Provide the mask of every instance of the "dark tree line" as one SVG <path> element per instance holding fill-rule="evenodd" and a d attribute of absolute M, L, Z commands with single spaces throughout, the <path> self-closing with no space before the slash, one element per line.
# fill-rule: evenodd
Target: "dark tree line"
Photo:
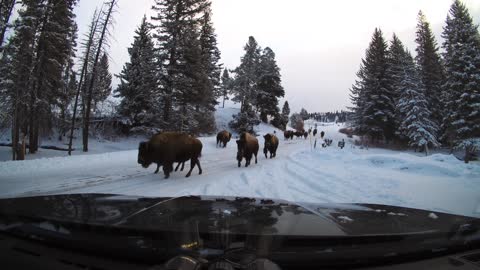
<path fill-rule="evenodd" d="M 394 141 L 403 142 L 412 147 L 424 149 L 427 154 L 429 147 L 436 147 L 442 144 L 453 147 L 466 149 L 466 162 L 471 153 L 477 149 L 480 144 L 480 40 L 478 26 L 474 24 L 468 10 L 460 1 L 456 0 L 452 5 L 442 35 L 444 53 L 441 55 L 435 38 L 423 13 L 419 12 L 416 36 L 416 55 L 414 59 L 395 34 L 389 44 L 384 38 L 381 29 L 375 29 L 372 39 L 357 75 L 358 79 L 351 88 L 352 112 L 352 124 L 357 134 L 365 136 L 375 141 Z"/>
<path fill-rule="evenodd" d="M 349 112 L 345 111 L 337 111 L 335 112 L 316 113 L 312 113 L 308 114 L 308 118 L 311 118 L 319 122 L 325 122 L 329 123 L 333 122 L 344 123 L 348 121 L 349 117 Z"/>
<path fill-rule="evenodd" d="M 244 47 L 245 53 L 239 66 L 233 70 L 234 77 L 230 83 L 230 92 L 233 96 L 232 100 L 241 104 L 240 111 L 229 124 L 231 128 L 239 132 L 253 132 L 253 126 L 258 125 L 261 121 L 268 123 L 270 117 L 272 124 L 280 128 L 285 128 L 288 118 L 281 114 L 278 106 L 279 98 L 284 97 L 285 92 L 281 84 L 281 78 L 280 69 L 277 64 L 275 58 L 275 54 L 271 48 L 267 47 L 263 49 L 260 47 L 254 37 L 249 37 L 248 43 Z"/>

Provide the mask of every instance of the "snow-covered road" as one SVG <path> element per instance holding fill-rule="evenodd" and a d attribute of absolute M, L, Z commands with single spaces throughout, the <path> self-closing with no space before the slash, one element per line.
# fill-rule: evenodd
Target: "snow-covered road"
<path fill-rule="evenodd" d="M 146 170 L 136 163 L 137 150 L 68 157 L 58 157 L 17 162 L 0 162 L 0 197 L 26 196 L 42 194 L 77 193 L 111 193 L 146 196 L 211 195 L 248 196 L 284 199 L 297 202 L 332 202 L 339 203 L 354 202 L 386 204 L 434 210 L 480 217 L 480 166 L 473 164 L 465 164 L 452 156 L 437 154 L 427 157 L 394 151 L 375 149 L 365 150 L 353 147 L 349 142 L 344 150 L 336 148 L 336 142 L 345 136 L 338 132 L 338 125 L 328 125 L 319 128 L 326 131 L 327 136 L 335 141 L 333 147 L 312 149 L 310 140 L 296 139 L 286 142 L 280 133 L 280 144 L 276 159 L 265 159 L 262 152 L 259 156 L 259 163 L 247 168 L 238 168 L 236 160 L 236 145 L 233 139 L 225 149 L 215 147 L 215 137 L 200 138 L 204 145 L 201 161 L 203 174 L 198 176 L 198 169 L 194 170 L 191 178 L 185 178 L 186 171 L 173 173 L 169 180 L 163 179 L 163 174 L 154 175 L 155 165 Z M 272 128 L 264 125 L 259 133 L 272 132 Z M 263 149 L 263 137 L 259 137 L 260 144 Z"/>

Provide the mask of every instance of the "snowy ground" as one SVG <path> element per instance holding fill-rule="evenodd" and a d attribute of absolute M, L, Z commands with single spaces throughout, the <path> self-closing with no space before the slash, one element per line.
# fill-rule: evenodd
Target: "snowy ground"
<path fill-rule="evenodd" d="M 428 157 L 407 153 L 378 149 L 365 150 L 356 148 L 348 141 L 346 148 L 342 150 L 336 147 L 338 140 L 346 137 L 338 132 L 339 126 L 331 124 L 318 127 L 334 140 L 333 147 L 312 149 L 311 140 L 297 139 L 285 142 L 281 133 L 277 134 L 281 137 L 277 158 L 270 160 L 259 154 L 259 163 L 247 168 L 238 168 L 236 160 L 236 145 L 233 139 L 225 149 L 215 147 L 215 137 L 201 137 L 204 147 L 201 160 L 204 175 L 198 175 L 198 169 L 194 170 L 191 178 L 185 178 L 186 171 L 173 173 L 169 180 L 164 180 L 162 174 L 154 175 L 155 166 L 145 169 L 136 163 L 138 141 L 128 142 L 122 146 L 112 146 L 116 153 L 102 148 L 106 153 L 66 157 L 62 156 L 16 162 L 0 162 L 0 197 L 27 196 L 41 194 L 80 193 L 112 193 L 147 196 L 212 195 L 245 196 L 276 198 L 299 202 L 372 203 L 405 206 L 480 217 L 480 166 L 476 164 L 465 164 L 450 155 L 436 154 Z M 222 126 L 236 109 L 221 109 L 218 126 Z M 274 131 L 271 126 L 261 125 L 258 130 L 260 134 Z M 134 150 L 119 151 L 123 146 Z M 259 137 L 260 144 L 263 149 L 263 137 Z"/>

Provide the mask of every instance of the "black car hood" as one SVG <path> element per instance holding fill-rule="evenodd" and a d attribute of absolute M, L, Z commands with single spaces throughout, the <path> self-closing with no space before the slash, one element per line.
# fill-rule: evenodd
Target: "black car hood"
<path fill-rule="evenodd" d="M 70 248 L 74 247 L 87 251 L 93 250 L 121 258 L 155 261 L 190 252 L 210 253 L 212 249 L 219 251 L 235 248 L 250 248 L 278 263 L 298 265 L 299 261 L 310 262 L 317 260 L 320 265 L 335 265 L 339 263 L 356 263 L 365 259 L 376 258 L 391 260 L 393 256 L 408 255 L 420 252 L 434 253 L 472 244 L 478 245 L 480 223 L 477 218 L 392 206 L 365 204 L 298 204 L 285 201 L 253 198 L 190 196 L 174 198 L 157 198 L 101 194 L 80 194 L 8 199 L 0 200 L 0 232 L 42 241 Z"/>
<path fill-rule="evenodd" d="M 206 233 L 228 228 L 230 233 L 245 234 L 332 236 L 351 236 L 437 232 L 450 232 L 478 224 L 478 218 L 469 217 L 401 207 L 367 204 L 298 204 L 280 200 L 230 197 L 190 196 L 171 198 L 157 198 L 104 194 L 77 194 L 5 199 L 0 200 L 0 216 L 8 216 L 25 217 L 42 220 L 124 228 L 148 231 L 189 231 L 193 230 Z M 196 223 L 195 228 L 188 226 L 192 222 Z"/>

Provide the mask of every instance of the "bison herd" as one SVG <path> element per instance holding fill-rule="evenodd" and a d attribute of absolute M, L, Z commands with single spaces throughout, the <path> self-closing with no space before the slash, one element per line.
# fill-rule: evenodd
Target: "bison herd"
<path fill-rule="evenodd" d="M 170 174 L 173 170 L 174 163 L 178 163 L 174 170 L 177 171 L 180 167 L 183 172 L 185 163 L 190 160 L 190 169 L 185 177 L 190 176 L 195 166 L 198 166 L 199 174 L 203 174 L 199 159 L 201 156 L 203 146 L 200 140 L 188 134 L 177 132 L 162 132 L 154 135 L 148 140 L 139 144 L 138 158 L 137 161 L 142 167 L 147 168 L 154 162 L 157 166 L 155 173 L 159 172 L 160 167 L 162 166 L 165 178 L 169 178 Z M 240 134 L 237 141 L 237 157 L 238 167 L 241 167 L 241 163 L 245 158 L 245 167 L 249 166 L 253 157 L 255 157 L 255 164 L 259 163 L 257 157 L 259 149 L 259 144 L 258 140 L 254 135 L 245 132 Z M 272 158 L 276 157 L 276 153 L 279 145 L 279 140 L 275 134 L 266 134 L 264 137 L 264 147 L 263 151 L 266 158 Z M 225 148 L 233 136 L 230 132 L 225 130 L 217 133 L 216 143 L 217 147 Z M 303 137 L 307 138 L 312 132 L 311 128 L 309 131 L 294 131 L 288 130 L 283 133 L 286 140 L 293 139 L 294 135 L 298 138 Z M 314 137 L 317 133 L 317 129 L 313 129 Z M 321 135 L 322 139 L 325 134 L 322 130 Z"/>

